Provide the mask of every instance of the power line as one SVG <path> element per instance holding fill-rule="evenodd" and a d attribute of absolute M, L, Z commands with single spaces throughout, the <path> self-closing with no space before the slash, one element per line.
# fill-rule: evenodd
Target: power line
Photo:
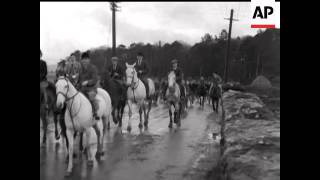
<path fill-rule="evenodd" d="M 232 25 L 233 21 L 239 21 L 238 19 L 234 19 L 233 17 L 234 13 L 234 11 L 235 10 L 231 9 L 230 16 L 230 18 L 226 18 L 224 19 L 229 20 L 229 27 L 228 38 L 227 47 L 226 60 L 225 64 L 224 81 L 227 82 L 228 82 L 228 76 L 229 66 L 230 50 L 231 32 L 232 34 Z"/>

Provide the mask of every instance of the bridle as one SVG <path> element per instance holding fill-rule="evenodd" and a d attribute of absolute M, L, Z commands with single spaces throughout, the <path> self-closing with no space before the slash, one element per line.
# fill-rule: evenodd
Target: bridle
<path fill-rule="evenodd" d="M 127 74 L 127 78 L 131 78 L 132 79 L 130 87 L 131 87 L 133 93 L 134 101 L 135 103 L 136 101 L 136 99 L 134 91 L 138 88 L 139 84 L 139 80 L 138 78 L 138 82 L 134 82 L 135 73 L 136 73 L 135 69 L 133 67 L 132 76 L 128 76 Z"/>
<path fill-rule="evenodd" d="M 73 115 L 71 111 L 73 107 L 74 99 L 79 93 L 79 92 L 78 90 L 75 94 L 68 98 L 67 94 L 69 93 L 70 88 L 69 84 L 69 80 L 65 77 L 61 78 L 59 78 L 58 77 L 57 82 L 60 80 L 65 80 L 67 83 L 67 91 L 65 95 L 63 92 L 59 91 L 57 93 L 57 97 L 60 94 L 65 97 L 65 102 L 67 102 L 71 100 L 72 100 L 72 101 L 69 108 L 68 108 L 71 120 L 74 130 L 75 130 L 74 119 L 75 116 L 79 113 L 81 108 L 81 104 L 80 103 L 80 107 L 77 113 Z"/>
<path fill-rule="evenodd" d="M 73 96 L 69 97 L 67 95 L 69 92 L 70 88 L 69 84 L 69 80 L 65 77 L 57 79 L 57 83 L 59 80 L 65 80 L 67 83 L 67 91 L 65 95 L 63 92 L 59 91 L 57 92 L 57 96 L 60 94 L 65 97 L 65 101 L 67 102 L 74 99 L 79 93 L 79 91 L 76 92 Z"/>
<path fill-rule="evenodd" d="M 127 76 L 127 78 L 131 78 L 132 79 L 130 87 L 134 90 L 138 88 L 139 84 L 139 80 L 136 82 L 134 82 L 135 73 L 136 73 L 134 69 L 132 72 L 132 76 Z"/>

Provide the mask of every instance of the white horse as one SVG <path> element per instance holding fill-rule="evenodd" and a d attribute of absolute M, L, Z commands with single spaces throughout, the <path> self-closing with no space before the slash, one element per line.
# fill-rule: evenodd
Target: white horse
<path fill-rule="evenodd" d="M 104 137 L 106 130 L 106 124 L 111 117 L 111 99 L 108 93 L 102 89 L 98 88 L 98 92 L 96 98 L 99 104 L 99 108 L 97 114 L 100 120 L 94 120 L 93 115 L 91 103 L 89 101 L 82 93 L 78 92 L 68 79 L 62 76 L 58 78 L 56 83 L 57 95 L 57 107 L 62 108 L 65 102 L 67 107 L 65 114 L 66 134 L 68 139 L 69 145 L 68 154 L 69 158 L 68 161 L 67 176 L 71 175 L 73 166 L 74 136 L 74 132 L 80 132 L 81 135 L 83 131 L 86 135 L 86 141 L 84 144 L 87 150 L 88 161 L 88 165 L 91 166 L 93 165 L 93 155 L 92 150 L 89 143 L 91 135 L 91 127 L 93 127 L 97 135 L 97 139 L 98 145 L 97 152 L 96 156 L 100 157 L 100 155 L 103 155 L 103 147 Z"/>
<path fill-rule="evenodd" d="M 171 128 L 172 128 L 172 114 L 174 117 L 174 123 L 176 123 L 179 128 L 181 125 L 180 117 L 181 115 L 181 101 L 180 96 L 181 98 L 181 92 L 179 86 L 176 82 L 176 76 L 174 72 L 175 71 L 171 71 L 168 76 L 168 88 L 166 92 L 167 104 L 168 102 L 169 110 L 170 122 L 168 127 Z M 174 115 L 171 113 L 174 111 Z M 173 108 L 174 110 L 172 110 Z"/>
<path fill-rule="evenodd" d="M 142 123 L 142 111 L 144 114 L 144 127 L 148 129 L 148 121 L 149 115 L 151 108 L 152 103 L 152 99 L 148 100 L 146 99 L 147 95 L 146 92 L 146 88 L 144 84 L 138 77 L 135 67 L 136 64 L 130 65 L 126 63 L 126 83 L 129 87 L 127 91 L 127 101 L 129 112 L 129 119 L 127 129 L 130 132 L 132 128 L 131 126 L 132 108 L 132 104 L 135 103 L 137 104 L 139 110 L 140 120 L 139 127 L 141 130 L 143 126 Z M 149 97 L 151 97 L 155 92 L 155 87 L 154 82 L 150 79 L 148 79 L 149 91 Z"/>

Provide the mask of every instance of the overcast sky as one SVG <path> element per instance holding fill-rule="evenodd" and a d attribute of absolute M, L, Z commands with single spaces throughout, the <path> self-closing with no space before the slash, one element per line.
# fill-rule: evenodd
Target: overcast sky
<path fill-rule="evenodd" d="M 180 40 L 192 45 L 198 42 L 205 33 L 209 33 L 214 36 L 219 34 L 222 29 L 228 29 L 229 22 L 223 18 L 229 18 L 231 7 L 235 10 L 234 18 L 241 20 L 234 22 L 232 36 L 234 37 L 248 35 L 255 35 L 258 30 L 250 28 L 251 13 L 250 10 L 250 2 L 235 2 L 233 3 L 223 2 L 120 2 L 121 11 L 117 13 L 117 44 L 123 44 L 127 46 L 134 42 L 154 43 L 160 40 L 163 42 L 172 42 L 176 40 Z M 44 54 L 44 58 L 48 64 L 54 64 L 77 49 L 83 51 L 92 48 L 112 45 L 111 12 L 109 2 L 40 2 L 40 47 Z"/>

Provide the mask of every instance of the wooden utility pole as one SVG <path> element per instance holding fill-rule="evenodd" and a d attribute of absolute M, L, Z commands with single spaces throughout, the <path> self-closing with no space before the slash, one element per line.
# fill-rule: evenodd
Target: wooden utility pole
<path fill-rule="evenodd" d="M 224 79 L 225 83 L 228 82 L 228 76 L 229 66 L 230 50 L 231 32 L 232 34 L 232 25 L 233 21 L 238 21 L 237 19 L 233 19 L 233 15 L 234 11 L 232 8 L 231 11 L 230 18 L 226 18 L 224 19 L 229 20 L 230 24 L 229 25 L 228 40 L 227 45 L 227 50 L 226 57 L 225 66 Z"/>
<path fill-rule="evenodd" d="M 110 2 L 112 14 L 112 35 L 113 39 L 112 44 L 112 56 L 116 56 L 116 11 L 119 11 L 118 7 L 119 9 L 119 7 L 116 2 Z"/>

